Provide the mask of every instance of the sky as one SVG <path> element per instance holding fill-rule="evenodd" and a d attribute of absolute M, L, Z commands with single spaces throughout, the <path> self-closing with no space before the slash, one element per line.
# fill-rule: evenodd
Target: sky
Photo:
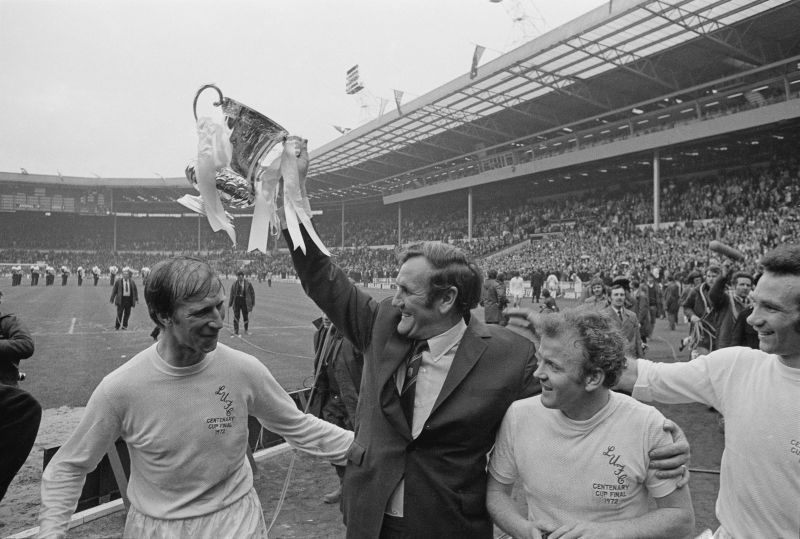
<path fill-rule="evenodd" d="M 284 0 L 0 0 L 0 171 L 40 174 L 110 178 L 181 177 L 186 164 L 196 156 L 197 137 L 191 102 L 202 85 L 216 83 L 224 95 L 246 104 L 279 123 L 292 134 L 308 138 L 310 151 L 342 136 L 333 126 L 354 128 L 377 116 L 381 98 L 388 100 L 387 111 L 394 107 L 394 90 L 402 90 L 404 103 L 468 73 L 476 44 L 486 47 L 481 65 L 508 51 L 603 4 L 608 0 Z M 345 94 L 345 72 L 356 64 L 365 89 L 358 97 Z M 216 93 L 204 92 L 198 101 L 198 114 L 221 117 L 218 108 L 212 106 Z"/>

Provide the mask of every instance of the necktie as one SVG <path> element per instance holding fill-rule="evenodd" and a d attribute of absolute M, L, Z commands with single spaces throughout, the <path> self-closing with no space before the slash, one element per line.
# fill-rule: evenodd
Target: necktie
<path fill-rule="evenodd" d="M 621 309 L 616 312 L 618 312 L 618 316 L 620 320 L 620 321 L 624 321 L 623 320 L 622 310 Z"/>
<path fill-rule="evenodd" d="M 125 295 L 129 295 L 130 292 L 129 291 L 128 281 L 126 279 L 124 282 L 123 280 L 124 286 L 124 290 L 123 294 Z"/>
<path fill-rule="evenodd" d="M 416 383 L 417 376 L 422 359 L 423 352 L 428 349 L 427 340 L 416 342 L 413 348 L 412 353 L 406 360 L 406 374 L 400 395 L 401 405 L 405 416 L 410 427 L 412 426 Z"/>

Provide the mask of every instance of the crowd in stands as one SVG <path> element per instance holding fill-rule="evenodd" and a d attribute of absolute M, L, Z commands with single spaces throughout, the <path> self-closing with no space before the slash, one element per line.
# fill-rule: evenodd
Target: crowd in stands
<path fill-rule="evenodd" d="M 513 204 L 502 200 L 478 209 L 474 214 L 472 240 L 468 242 L 466 210 L 454 204 L 439 211 L 418 212 L 403 219 L 402 241 L 437 240 L 458 244 L 483 261 L 483 267 L 529 274 L 535 267 L 568 281 L 574 273 L 582 277 L 627 272 L 667 271 L 685 274 L 709 262 L 708 242 L 715 238 L 736 247 L 753 260 L 777 243 L 800 238 L 798 160 L 786 159 L 756 168 L 722 172 L 714 176 L 664 183 L 660 200 L 661 227 L 657 232 L 647 225 L 652 223 L 652 187 L 648 181 L 616 189 L 603 188 L 545 198 L 527 198 Z M 98 266 L 105 270 L 111 265 L 140 268 L 175 253 L 197 253 L 213 261 L 221 272 L 231 274 L 242 267 L 254 275 L 292 275 L 292 267 L 281 236 L 269 254 L 245 253 L 250 225 L 249 218 L 236 218 L 238 247 L 234 249 L 224 233 L 213 233 L 205 222 L 195 217 L 169 218 L 118 217 L 115 224 L 113 216 L 44 215 L 30 212 L 0 213 L 0 262 L 45 261 L 57 267 Z M 364 212 L 344 220 L 345 248 L 341 246 L 341 216 L 334 212 L 316 217 L 318 230 L 340 264 L 358 281 L 393 276 L 397 263 L 397 220 L 394 213 L 381 209 L 372 213 Z"/>

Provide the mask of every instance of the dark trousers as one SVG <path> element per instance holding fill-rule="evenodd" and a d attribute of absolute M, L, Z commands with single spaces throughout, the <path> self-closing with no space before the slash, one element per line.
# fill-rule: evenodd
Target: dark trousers
<path fill-rule="evenodd" d="M 123 297 L 119 304 L 117 304 L 117 314 L 115 322 L 115 329 L 119 329 L 121 323 L 123 329 L 127 329 L 129 319 L 132 306 L 132 300 L 129 298 Z"/>
<path fill-rule="evenodd" d="M 82 286 L 83 281 L 83 277 L 82 275 L 78 275 L 77 279 L 78 281 L 78 286 Z"/>
<path fill-rule="evenodd" d="M 532 303 L 534 302 L 539 303 L 541 298 L 541 286 L 535 286 L 533 287 L 532 288 L 532 294 L 531 299 Z"/>
<path fill-rule="evenodd" d="M 233 304 L 234 318 L 233 323 L 234 329 L 234 333 L 239 334 L 239 322 L 240 314 L 244 322 L 244 331 L 248 331 L 249 323 L 249 319 L 245 297 L 236 297 Z"/>
<path fill-rule="evenodd" d="M 62 275 L 62 286 L 66 286 L 67 285 L 68 277 L 67 275 Z"/>
<path fill-rule="evenodd" d="M 39 274 L 37 273 L 32 273 L 31 276 L 31 286 L 37 286 L 38 284 L 39 278 Z"/>
<path fill-rule="evenodd" d="M 403 517 L 395 517 L 388 515 L 384 515 L 384 518 L 380 532 L 379 539 L 410 539 L 406 533 L 406 529 Z"/>
<path fill-rule="evenodd" d="M 51 274 L 46 274 L 46 286 L 52 286 L 54 283 L 54 279 L 55 275 Z"/>
<path fill-rule="evenodd" d="M 28 393 L 16 387 L 0 384 L 0 500 L 3 499 L 9 485 L 26 460 L 33 446 L 37 435 L 42 413 L 41 405 Z"/>
<path fill-rule="evenodd" d="M 99 275 L 93 275 L 94 282 L 94 286 L 97 286 L 98 284 L 99 279 Z"/>

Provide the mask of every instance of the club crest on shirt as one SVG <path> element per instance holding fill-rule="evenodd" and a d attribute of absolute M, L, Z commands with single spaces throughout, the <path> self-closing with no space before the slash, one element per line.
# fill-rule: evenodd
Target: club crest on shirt
<path fill-rule="evenodd" d="M 222 385 L 214 393 L 218 398 L 219 402 L 223 404 L 224 417 L 212 417 L 206 418 L 207 429 L 213 431 L 218 435 L 224 434 L 228 429 L 232 428 L 235 421 L 234 408 L 234 403 L 228 391 L 226 391 L 226 386 Z"/>
<path fill-rule="evenodd" d="M 626 466 L 621 460 L 621 456 L 616 453 L 616 447 L 612 445 L 602 452 L 602 456 L 607 457 L 608 464 L 611 468 L 614 478 L 614 483 L 596 482 L 592 484 L 593 495 L 598 498 L 605 504 L 616 505 L 620 504 L 622 500 L 628 496 L 628 490 L 630 486 L 627 480 Z"/>

